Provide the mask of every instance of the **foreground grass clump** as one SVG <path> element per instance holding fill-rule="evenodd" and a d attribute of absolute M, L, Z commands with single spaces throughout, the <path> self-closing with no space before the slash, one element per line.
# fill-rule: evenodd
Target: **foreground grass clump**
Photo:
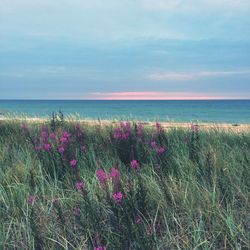
<path fill-rule="evenodd" d="M 27 124 L 16 121 L 0 121 L 0 249 L 94 249 L 98 250 L 109 249 L 248 249 L 250 245 L 250 206 L 249 202 L 250 192 L 250 132 L 237 133 L 214 130 L 204 131 L 193 125 L 189 130 L 173 129 L 165 131 L 158 122 L 154 128 L 146 128 L 140 123 L 122 123 L 117 126 L 90 126 L 59 120 L 41 124 Z"/>

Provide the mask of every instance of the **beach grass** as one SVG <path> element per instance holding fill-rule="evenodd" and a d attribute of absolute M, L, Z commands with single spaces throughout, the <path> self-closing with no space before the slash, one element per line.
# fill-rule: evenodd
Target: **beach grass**
<path fill-rule="evenodd" d="M 79 122 L 57 115 L 52 119 L 44 119 L 37 122 L 26 120 L 10 119 L 0 120 L 0 249 L 152 249 L 250 249 L 250 131 L 222 130 L 215 126 L 207 130 L 195 125 L 186 127 L 173 126 L 167 129 L 158 123 L 149 127 L 138 122 L 93 123 Z"/>

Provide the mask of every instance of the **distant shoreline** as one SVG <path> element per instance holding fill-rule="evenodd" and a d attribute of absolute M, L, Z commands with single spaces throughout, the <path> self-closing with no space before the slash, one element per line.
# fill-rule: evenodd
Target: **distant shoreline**
<path fill-rule="evenodd" d="M 185 129 L 190 129 L 192 124 L 198 125 L 198 129 L 204 130 L 202 129 L 209 130 L 216 129 L 226 131 L 246 132 L 250 132 L 250 124 L 239 124 L 226 123 L 192 122 L 166 122 L 162 121 L 164 122 L 159 122 L 164 129 L 180 128 Z M 96 119 L 83 119 L 65 118 L 65 121 L 79 123 L 83 125 L 94 126 L 111 126 L 109 125 L 115 126 L 121 122 L 123 122 L 123 120 L 118 120 L 112 119 L 114 120 Z M 28 123 L 43 123 L 50 120 L 47 118 L 35 118 L 29 117 L 19 118 L 12 117 L 14 118 L 0 117 L 0 122 L 3 121 L 12 121 Z M 156 123 L 156 122 L 147 121 L 133 120 L 124 120 L 126 123 L 126 121 L 140 123 L 147 127 L 154 127 Z"/>

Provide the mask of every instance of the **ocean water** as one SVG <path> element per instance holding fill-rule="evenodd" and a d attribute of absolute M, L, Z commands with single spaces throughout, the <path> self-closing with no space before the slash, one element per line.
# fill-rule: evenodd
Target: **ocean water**
<path fill-rule="evenodd" d="M 143 121 L 167 121 L 188 122 L 192 121 L 221 123 L 222 122 L 235 124 L 236 123 L 250 123 L 250 100 L 204 100 L 172 101 L 115 101 L 93 100 L 0 100 L 0 116 L 3 116 L 7 114 L 13 114 L 18 115 L 23 114 L 32 117 L 49 117 L 53 112 L 57 112 L 60 110 L 66 115 L 72 114 L 77 115 L 81 118 L 98 119 L 137 119 Z"/>

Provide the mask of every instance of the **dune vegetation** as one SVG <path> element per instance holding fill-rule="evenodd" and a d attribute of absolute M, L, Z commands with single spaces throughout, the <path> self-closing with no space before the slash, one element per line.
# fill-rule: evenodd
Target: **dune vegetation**
<path fill-rule="evenodd" d="M 194 125 L 187 129 L 183 128 L 164 130 L 159 122 L 151 129 L 138 122 L 122 122 L 117 125 L 83 125 L 56 115 L 51 119 L 39 123 L 14 120 L 0 121 L 0 249 L 93 249 L 98 250 L 115 249 L 250 249 L 250 132 L 223 131 L 216 129 L 203 130 Z"/>

